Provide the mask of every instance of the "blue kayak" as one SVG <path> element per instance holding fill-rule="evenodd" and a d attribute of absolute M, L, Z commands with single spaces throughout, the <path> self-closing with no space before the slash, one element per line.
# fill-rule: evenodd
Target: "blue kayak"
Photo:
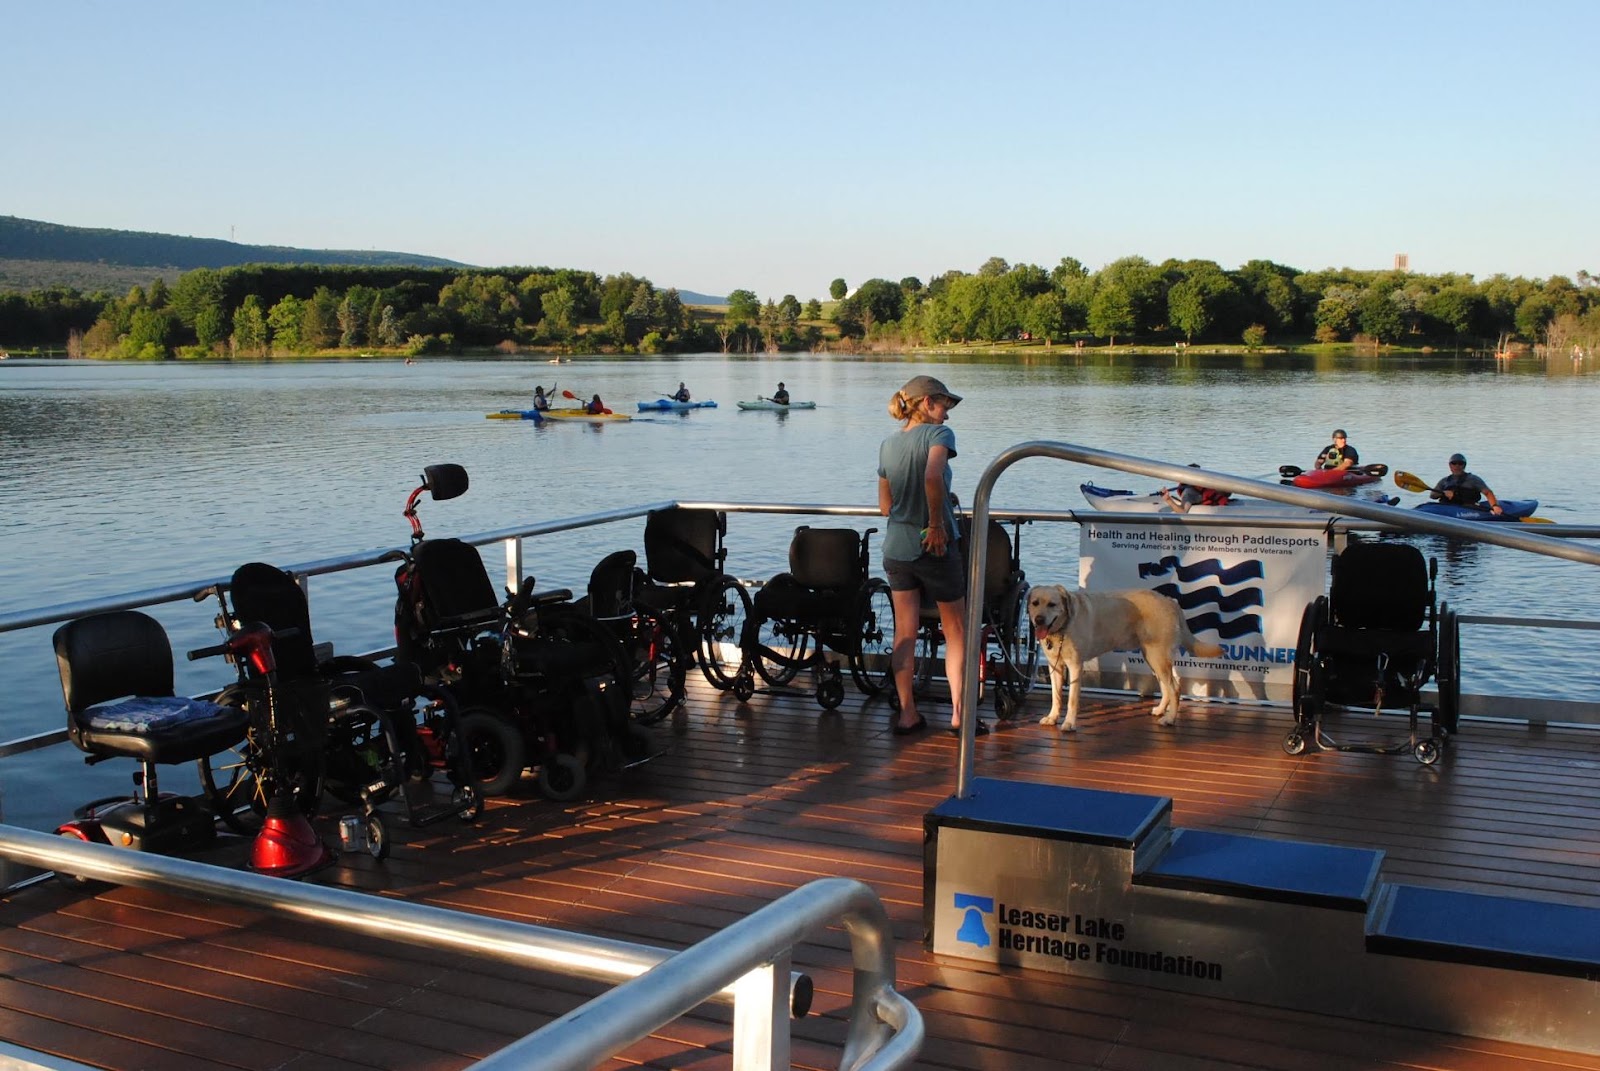
<path fill-rule="evenodd" d="M 664 398 L 652 401 L 641 401 L 637 403 L 639 411 L 677 411 L 701 408 L 717 408 L 717 403 L 713 400 L 681 402 L 671 399 Z"/>
<path fill-rule="evenodd" d="M 1419 504 L 1412 508 L 1422 512 L 1458 519 L 1490 522 L 1519 521 L 1531 515 L 1539 506 L 1538 500 L 1517 500 L 1499 499 L 1502 514 L 1493 514 L 1487 506 L 1466 506 L 1440 502 L 1427 502 Z"/>

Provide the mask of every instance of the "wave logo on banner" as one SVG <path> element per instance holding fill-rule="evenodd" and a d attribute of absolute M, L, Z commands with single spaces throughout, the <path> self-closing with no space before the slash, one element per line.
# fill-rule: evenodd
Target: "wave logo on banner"
<path fill-rule="evenodd" d="M 1141 580 L 1173 575 L 1177 582 L 1155 585 L 1152 590 L 1178 601 L 1191 632 L 1215 631 L 1223 640 L 1234 640 L 1247 635 L 1262 636 L 1263 624 L 1260 614 L 1244 611 L 1265 606 L 1265 594 L 1259 583 L 1265 578 L 1261 560 L 1251 559 L 1228 565 L 1213 557 L 1184 564 L 1175 556 L 1168 555 L 1155 562 L 1139 563 L 1138 570 Z M 1215 609 L 1199 613 L 1192 612 L 1197 608 L 1214 604 Z M 1236 587 L 1255 581 L 1255 586 Z M 1224 588 L 1237 588 L 1225 593 Z"/>

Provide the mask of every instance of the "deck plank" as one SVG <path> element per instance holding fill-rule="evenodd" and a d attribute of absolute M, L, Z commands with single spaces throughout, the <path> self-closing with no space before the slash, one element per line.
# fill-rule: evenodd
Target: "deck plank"
<path fill-rule="evenodd" d="M 922 816 L 953 791 L 957 740 L 938 729 L 906 739 L 891 735 L 888 705 L 851 696 L 838 712 L 822 712 L 808 695 L 761 695 L 748 707 L 695 681 L 683 713 L 656 731 L 667 751 L 651 763 L 598 781 L 587 798 L 561 805 L 541 800 L 527 779 L 472 827 L 450 822 L 415 831 L 393 820 L 394 855 L 384 864 L 354 856 L 312 880 L 419 902 L 670 947 L 687 946 L 817 877 L 848 876 L 870 884 L 884 901 L 894 931 L 900 984 L 926 1016 L 927 1038 L 918 1066 L 956 1071 L 1103 1068 L 1125 1071 L 1343 1071 L 1360 1068 L 1600 1070 L 1599 1058 L 1127 986 L 934 958 L 922 948 Z M 252 910 L 136 889 L 77 890 L 47 883 L 0 900 L 0 1037 L 102 1068 L 391 1068 L 395 1071 L 454 1071 L 584 1002 L 601 987 L 468 956 L 393 945 Z M 1089 695 L 1079 732 L 1065 735 L 1033 724 L 1048 704 L 1036 693 L 1024 715 L 977 742 L 977 771 L 990 776 L 1171 796 L 1177 826 L 1385 849 L 1388 879 L 1600 907 L 1600 801 L 1595 798 L 1595 730 L 1471 721 L 1440 766 L 1425 769 L 1407 757 L 1330 752 L 1291 759 L 1280 750 L 1288 715 L 1243 704 L 1189 702 L 1176 729 L 1153 725 L 1147 699 Z M 794 1026 L 796 1067 L 829 1066 L 845 1031 L 852 974 L 846 935 L 829 929 L 796 950 L 795 963 L 816 980 L 815 1014 Z M 726 1069 L 730 1013 L 708 1006 L 631 1047 L 607 1067 Z M 1403 720 L 1344 716 L 1329 727 L 1352 738 L 1403 732 Z"/>

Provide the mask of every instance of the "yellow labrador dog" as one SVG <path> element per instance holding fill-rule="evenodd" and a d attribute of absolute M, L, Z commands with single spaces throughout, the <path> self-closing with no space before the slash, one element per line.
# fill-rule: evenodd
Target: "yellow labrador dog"
<path fill-rule="evenodd" d="M 1199 657 L 1212 658 L 1224 653 L 1219 645 L 1198 642 L 1190 631 L 1176 600 L 1144 589 L 1103 592 L 1070 591 L 1061 585 L 1043 585 L 1031 587 L 1027 604 L 1029 617 L 1048 661 L 1052 692 L 1051 712 L 1039 724 L 1059 726 L 1061 731 L 1075 731 L 1079 709 L 1080 681 L 1084 661 L 1114 650 L 1140 646 L 1160 685 L 1160 701 L 1151 712 L 1163 726 L 1177 723 L 1180 683 L 1173 658 L 1181 646 Z M 1064 677 L 1069 683 L 1066 716 L 1061 717 L 1061 693 Z"/>

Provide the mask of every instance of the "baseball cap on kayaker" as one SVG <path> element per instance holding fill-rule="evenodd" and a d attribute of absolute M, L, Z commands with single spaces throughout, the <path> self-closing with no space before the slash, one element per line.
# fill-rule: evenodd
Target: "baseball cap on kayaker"
<path fill-rule="evenodd" d="M 942 396 L 948 398 L 951 408 L 962 400 L 961 396 L 952 392 L 938 379 L 925 375 L 917 375 L 910 380 L 900 390 L 909 400 L 925 397 Z"/>
<path fill-rule="evenodd" d="M 1334 438 L 1347 438 L 1347 434 L 1343 428 L 1333 429 L 1332 436 Z"/>
<path fill-rule="evenodd" d="M 1459 453 L 1452 454 L 1448 460 L 1450 464 L 1458 464 L 1465 465 L 1467 462 L 1463 454 Z"/>

